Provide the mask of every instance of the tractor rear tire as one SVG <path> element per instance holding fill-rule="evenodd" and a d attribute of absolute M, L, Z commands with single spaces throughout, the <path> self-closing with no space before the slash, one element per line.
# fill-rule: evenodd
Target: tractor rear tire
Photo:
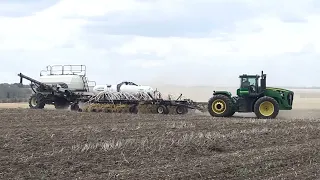
<path fill-rule="evenodd" d="M 209 99 L 208 104 L 208 111 L 212 117 L 228 117 L 233 115 L 233 104 L 231 98 L 225 95 L 217 94 L 219 95 L 215 95 Z"/>
<path fill-rule="evenodd" d="M 277 101 L 273 98 L 271 97 L 265 96 L 260 98 L 255 102 L 254 107 L 254 113 L 256 114 L 257 118 L 262 119 L 275 119 L 279 112 L 279 105 Z"/>
<path fill-rule="evenodd" d="M 42 94 L 38 93 L 31 95 L 28 102 L 29 103 L 29 107 L 32 109 L 43 109 L 45 105 L 43 98 L 44 100 L 44 98 Z"/>

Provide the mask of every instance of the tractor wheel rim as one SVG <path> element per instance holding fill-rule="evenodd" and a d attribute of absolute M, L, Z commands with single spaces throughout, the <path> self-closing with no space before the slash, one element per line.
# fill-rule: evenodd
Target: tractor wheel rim
<path fill-rule="evenodd" d="M 31 100 L 31 102 L 30 102 L 32 106 L 36 106 L 37 104 L 37 100 L 34 96 Z"/>
<path fill-rule="evenodd" d="M 271 102 L 267 101 L 266 101 L 262 103 L 261 103 L 259 107 L 259 112 L 264 116 L 270 116 L 274 113 L 275 109 L 273 104 Z"/>
<path fill-rule="evenodd" d="M 215 100 L 212 104 L 212 111 L 217 114 L 221 114 L 225 112 L 226 110 L 226 103 L 222 100 L 219 99 Z"/>

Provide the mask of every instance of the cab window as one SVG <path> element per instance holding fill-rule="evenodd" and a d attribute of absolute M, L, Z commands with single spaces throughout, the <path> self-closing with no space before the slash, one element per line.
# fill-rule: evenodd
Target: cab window
<path fill-rule="evenodd" d="M 241 88 L 248 88 L 250 86 L 254 86 L 255 88 L 256 84 L 256 78 L 252 77 L 249 78 L 247 77 L 243 78 L 241 80 Z"/>

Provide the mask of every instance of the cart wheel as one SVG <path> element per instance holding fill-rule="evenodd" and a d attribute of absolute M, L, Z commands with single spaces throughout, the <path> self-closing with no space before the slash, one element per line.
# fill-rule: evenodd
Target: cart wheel
<path fill-rule="evenodd" d="M 165 106 L 163 105 L 161 105 L 157 107 L 157 113 L 160 114 L 168 114 L 169 113 L 169 109 Z"/>
<path fill-rule="evenodd" d="M 176 113 L 179 114 L 186 114 L 188 111 L 187 107 L 181 106 L 177 106 L 176 109 Z"/>
<path fill-rule="evenodd" d="M 130 113 L 137 114 L 138 112 L 138 110 L 137 105 L 134 105 L 130 107 L 129 110 Z"/>
<path fill-rule="evenodd" d="M 80 108 L 78 104 L 72 104 L 70 107 L 71 111 L 79 111 Z"/>

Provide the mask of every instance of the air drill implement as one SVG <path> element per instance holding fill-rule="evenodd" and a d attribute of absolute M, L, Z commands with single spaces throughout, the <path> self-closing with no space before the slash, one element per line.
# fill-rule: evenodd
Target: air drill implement
<path fill-rule="evenodd" d="M 189 109 L 197 109 L 202 110 L 196 103 L 188 99 L 181 100 L 181 96 L 176 100 L 166 100 L 161 97 L 161 92 L 154 90 L 149 86 L 141 86 L 134 83 L 125 81 L 116 85 L 96 85 L 94 81 L 88 81 L 86 74 L 86 65 L 56 65 L 54 66 L 47 66 L 47 70 L 40 72 L 40 80 L 36 80 L 21 73 L 19 75 L 21 85 L 23 79 L 29 80 L 31 82 L 30 86 L 34 93 L 31 96 L 29 100 L 29 107 L 33 109 L 43 109 L 46 104 L 54 105 L 56 109 L 64 109 L 70 106 L 72 110 L 91 112 L 102 112 L 135 113 L 139 112 L 144 113 L 148 113 L 169 114 L 169 112 L 177 114 L 186 114 Z M 94 82 L 94 86 L 89 86 L 89 82 Z M 43 73 L 47 73 L 44 76 Z"/>

